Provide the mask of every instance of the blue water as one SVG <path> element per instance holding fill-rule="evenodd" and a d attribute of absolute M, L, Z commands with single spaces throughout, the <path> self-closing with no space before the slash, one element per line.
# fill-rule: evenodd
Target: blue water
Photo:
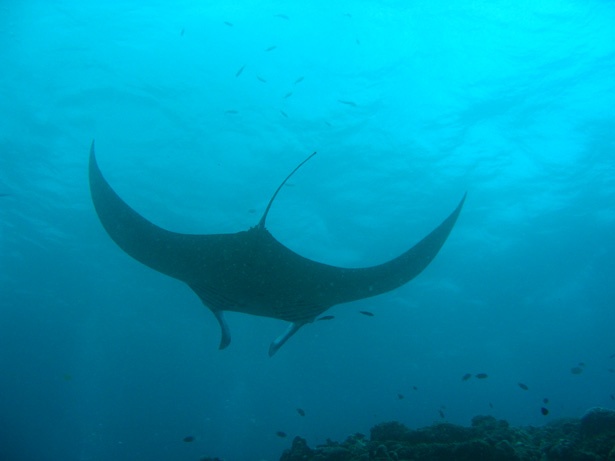
<path fill-rule="evenodd" d="M 615 130 L 615 3 L 601 0 L 358 1 L 126 2 L 6 0 L 0 8 L 0 460 L 197 460 L 206 455 L 233 460 L 276 460 L 297 434 L 313 445 L 363 431 L 382 421 L 398 420 L 413 428 L 444 420 L 465 426 L 475 414 L 491 414 L 515 424 L 541 425 L 561 417 L 579 417 L 591 406 L 615 407 L 615 399 Z M 469 197 L 453 232 L 434 262 L 415 280 L 392 293 L 330 309 L 335 320 L 306 325 L 271 359 L 267 345 L 287 327 L 283 321 L 232 313 L 227 316 L 234 339 L 228 350 L 218 351 L 219 329 L 214 317 L 185 285 L 151 270 L 128 257 L 106 235 L 92 207 L 87 180 L 88 148 L 95 137 L 100 169 L 122 197 L 149 220 L 174 231 L 192 233 L 238 232 L 256 224 L 278 183 L 309 153 L 318 151 L 281 192 L 269 213 L 268 228 L 277 239 L 306 257 L 331 264 L 358 267 L 384 262 L 409 248 L 447 216 L 467 189 Z M 488 379 L 460 380 L 465 373 L 488 373 Z"/>

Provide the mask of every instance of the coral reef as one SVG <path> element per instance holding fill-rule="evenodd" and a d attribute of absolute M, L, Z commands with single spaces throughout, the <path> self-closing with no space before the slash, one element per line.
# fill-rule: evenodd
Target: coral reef
<path fill-rule="evenodd" d="M 364 434 L 356 434 L 347 438 L 343 443 L 330 441 L 311 449 L 305 439 L 296 436 L 292 443 L 292 447 L 284 452 L 279 461 L 502 461 L 615 461 L 615 411 L 599 408 L 592 408 L 580 419 L 569 419 L 559 420 L 541 427 L 510 427 L 506 421 L 498 420 L 491 416 L 475 416 L 469 428 L 447 423 L 442 423 L 412 431 L 399 422 L 387 422 L 376 425 L 371 429 L 369 440 Z"/>

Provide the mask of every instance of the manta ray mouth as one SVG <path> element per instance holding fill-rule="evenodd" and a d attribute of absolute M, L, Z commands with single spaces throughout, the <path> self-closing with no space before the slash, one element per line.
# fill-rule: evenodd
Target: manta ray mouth
<path fill-rule="evenodd" d="M 249 230 L 230 234 L 181 234 L 164 229 L 147 220 L 122 200 L 105 179 L 96 161 L 95 146 L 92 141 L 89 163 L 90 192 L 97 215 L 108 235 L 128 255 L 151 268 L 188 284 L 215 316 L 221 327 L 221 350 L 230 344 L 230 330 L 224 318 L 224 310 L 274 318 L 291 322 L 287 330 L 269 346 L 269 354 L 273 355 L 300 327 L 310 322 L 332 306 L 382 294 L 400 287 L 421 273 L 437 255 L 455 224 L 465 201 L 465 194 L 451 214 L 422 240 L 396 258 L 376 266 L 360 268 L 347 268 L 332 266 L 308 259 L 294 252 L 275 239 L 265 227 L 266 218 L 274 200 L 284 184 L 296 171 L 317 153 L 312 153 L 295 168 L 276 189 L 257 225 Z"/>

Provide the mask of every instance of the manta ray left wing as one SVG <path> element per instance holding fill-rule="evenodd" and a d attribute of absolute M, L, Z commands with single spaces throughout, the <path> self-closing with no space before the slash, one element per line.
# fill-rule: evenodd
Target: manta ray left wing
<path fill-rule="evenodd" d="M 225 348 L 230 342 L 230 332 L 223 315 L 227 310 L 291 321 L 287 331 L 271 344 L 268 354 L 273 355 L 301 326 L 312 321 L 320 314 L 335 305 L 381 294 L 405 284 L 421 272 L 434 258 L 446 240 L 457 219 L 465 199 L 465 195 L 451 214 L 427 236 L 413 247 L 395 259 L 376 266 L 364 268 L 339 268 L 307 259 L 287 248 L 275 239 L 265 227 L 266 217 L 273 201 L 283 185 L 313 154 L 296 167 L 279 186 L 270 201 L 259 223 L 249 230 L 230 234 L 213 234 L 199 235 L 175 233 L 155 225 L 140 215 L 119 197 L 104 178 L 97 164 L 93 142 L 90 150 L 89 175 L 91 196 L 100 221 L 111 238 L 130 256 L 155 270 L 185 282 L 214 314 L 220 324 L 222 334 L 220 348 Z"/>

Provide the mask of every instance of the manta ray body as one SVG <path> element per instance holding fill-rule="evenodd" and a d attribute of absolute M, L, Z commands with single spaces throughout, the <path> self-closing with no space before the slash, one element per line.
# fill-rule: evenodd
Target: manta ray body
<path fill-rule="evenodd" d="M 199 235 L 178 233 L 166 230 L 145 219 L 120 198 L 103 177 L 96 160 L 94 142 L 91 143 L 89 165 L 90 190 L 95 209 L 104 228 L 115 243 L 130 256 L 151 268 L 186 283 L 213 313 L 221 326 L 220 350 L 227 347 L 231 339 L 230 331 L 223 315 L 224 311 L 232 311 L 284 320 L 291 323 L 286 331 L 271 343 L 269 350 L 270 357 L 302 326 L 313 321 L 317 316 L 336 304 L 345 303 L 385 293 L 401 286 L 417 276 L 434 258 L 446 240 L 457 219 L 465 199 L 465 195 L 451 214 L 427 236 L 400 256 L 380 265 L 363 268 L 341 268 L 310 260 L 292 251 L 275 239 L 265 226 L 267 214 L 277 194 L 289 178 L 316 153 L 309 156 L 291 172 L 275 191 L 259 223 L 246 231 L 229 234 L 211 234 Z"/>

